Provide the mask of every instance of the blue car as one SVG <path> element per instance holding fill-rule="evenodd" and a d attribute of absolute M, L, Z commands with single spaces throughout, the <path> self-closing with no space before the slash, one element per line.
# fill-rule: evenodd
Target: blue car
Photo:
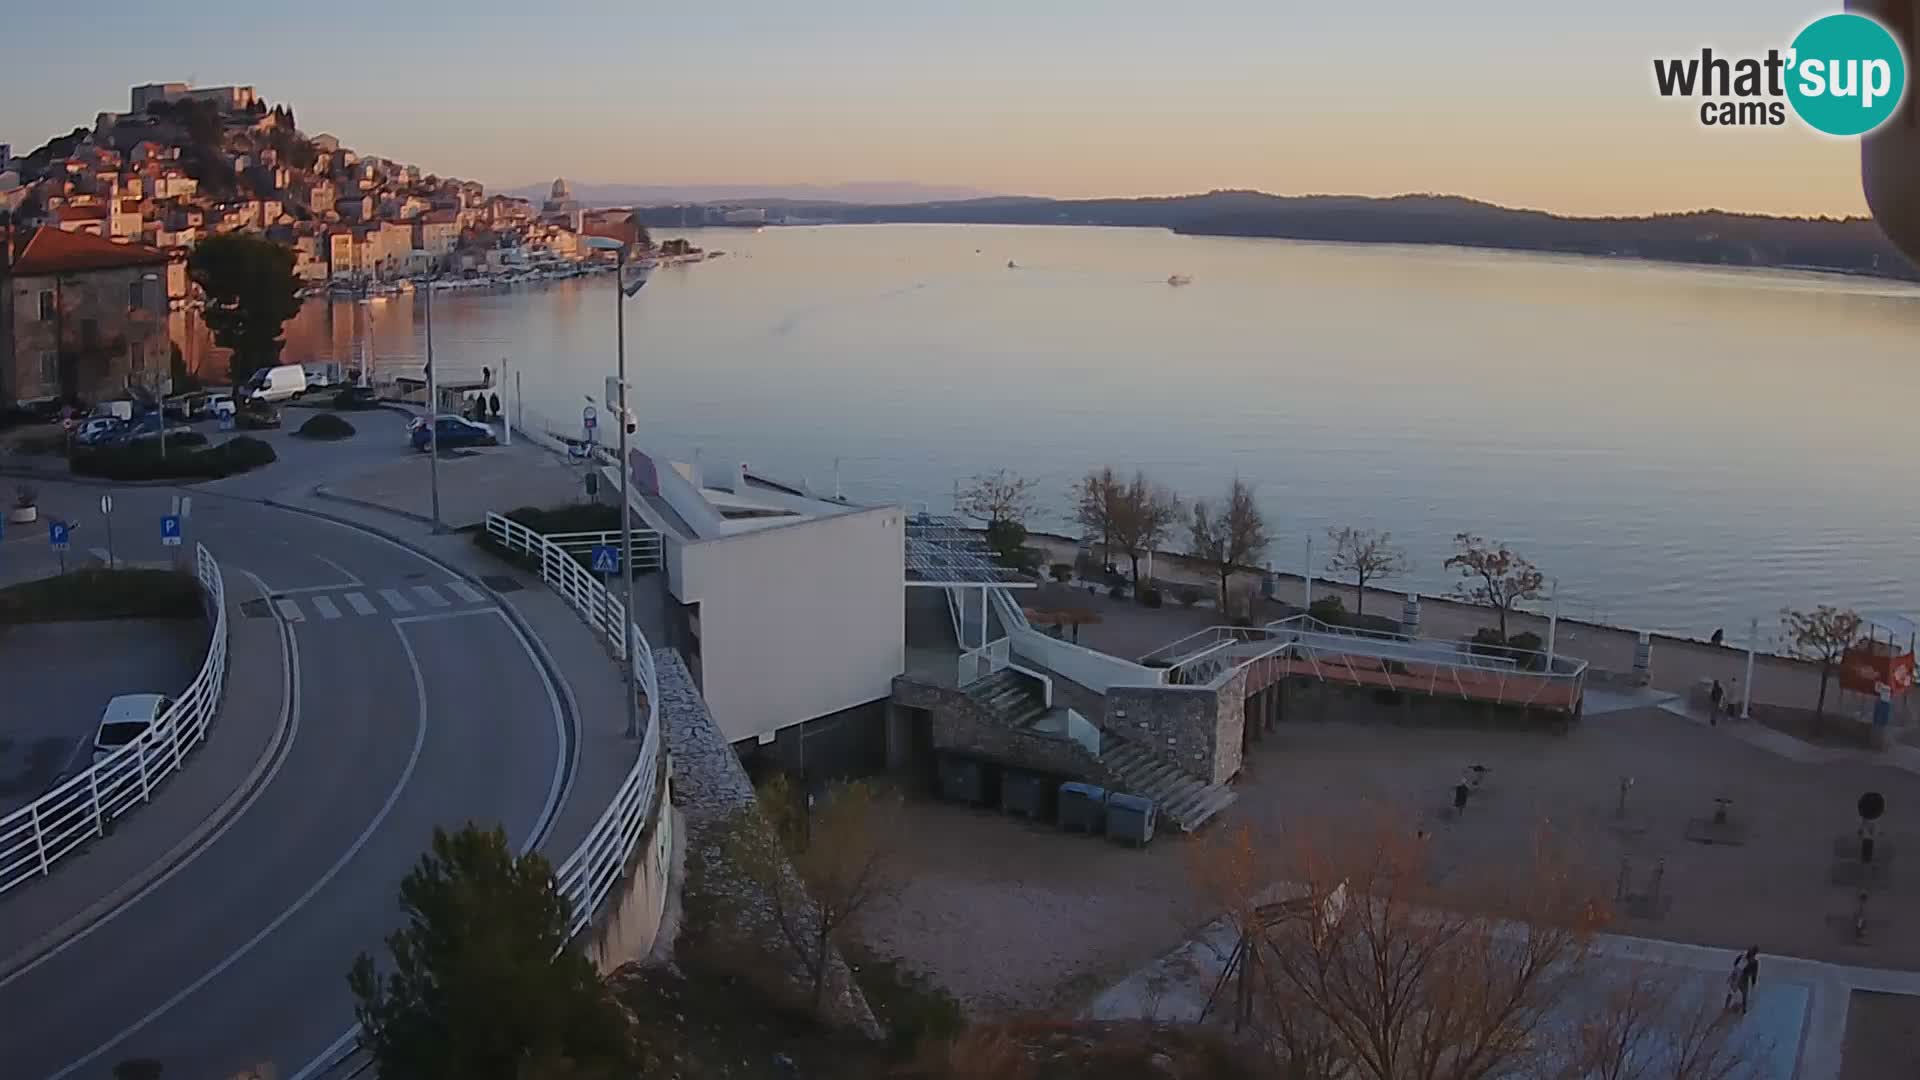
<path fill-rule="evenodd" d="M 497 443 L 496 437 L 491 429 L 483 425 L 454 416 L 442 415 L 437 418 L 437 441 L 442 449 L 448 449 L 472 446 L 491 446 Z M 416 418 L 409 424 L 409 441 L 413 448 L 424 452 L 428 449 L 431 439 L 425 418 Z"/>

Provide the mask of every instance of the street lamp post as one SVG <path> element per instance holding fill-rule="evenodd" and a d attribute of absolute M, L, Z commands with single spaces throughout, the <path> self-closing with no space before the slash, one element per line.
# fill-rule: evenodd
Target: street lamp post
<path fill-rule="evenodd" d="M 425 293 L 425 339 L 427 390 L 429 399 L 427 416 L 429 433 L 430 479 L 432 530 L 436 534 L 442 532 L 438 478 L 438 448 L 437 444 L 438 418 L 437 378 L 433 364 L 432 291 L 430 287 Z"/>
<path fill-rule="evenodd" d="M 645 273 L 640 274 L 629 290 L 626 278 L 629 245 L 612 237 L 587 237 L 588 247 L 598 250 L 616 251 L 616 350 L 618 401 L 609 403 L 619 425 L 619 462 L 621 514 L 621 556 L 624 598 L 623 653 L 626 659 L 625 676 L 628 682 L 626 737 L 636 739 L 640 734 L 637 687 L 634 683 L 634 570 L 633 566 L 629 446 L 629 422 L 624 333 L 624 301 L 639 291 L 646 281 Z"/>

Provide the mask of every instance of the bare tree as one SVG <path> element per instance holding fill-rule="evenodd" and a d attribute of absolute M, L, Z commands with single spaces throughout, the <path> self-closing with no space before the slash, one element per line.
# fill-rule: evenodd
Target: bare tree
<path fill-rule="evenodd" d="M 1254 497 L 1252 486 L 1235 476 L 1231 484 L 1225 503 L 1216 513 L 1206 500 L 1195 501 L 1190 528 L 1192 553 L 1212 565 L 1219 576 L 1221 609 L 1225 614 L 1229 605 L 1229 579 L 1234 570 L 1245 566 L 1264 553 L 1270 542 L 1263 516 Z"/>
<path fill-rule="evenodd" d="M 1824 702 L 1830 678 L 1845 654 L 1862 637 L 1863 621 L 1857 613 L 1827 605 L 1820 605 L 1810 611 L 1785 609 L 1781 613 L 1786 638 L 1793 656 L 1819 663 L 1820 680 L 1816 711 L 1816 724 L 1824 719 Z"/>
<path fill-rule="evenodd" d="M 809 979 L 812 1007 L 819 1011 L 829 970 L 841 939 L 871 904 L 899 888 L 893 869 L 897 844 L 890 798 L 863 781 L 832 785 L 810 815 L 785 777 L 777 776 L 762 787 L 757 800 L 759 814 L 748 808 L 730 823 L 720 842 L 724 858 L 767 899 L 774 926 Z"/>
<path fill-rule="evenodd" d="M 1165 487 L 1151 483 L 1143 472 L 1137 472 L 1118 497 L 1116 516 L 1112 528 L 1112 540 L 1129 558 L 1136 591 L 1142 586 L 1139 571 L 1140 560 L 1164 542 L 1179 514 L 1179 501 L 1176 495 Z"/>
<path fill-rule="evenodd" d="M 1513 552 L 1503 543 L 1492 543 L 1474 534 L 1462 532 L 1455 536 L 1456 554 L 1445 560 L 1445 567 L 1459 572 L 1463 580 L 1457 587 L 1457 594 L 1470 602 L 1495 608 L 1498 615 L 1498 628 L 1503 642 L 1508 638 L 1508 617 L 1520 601 L 1538 598 L 1545 581 L 1544 576 L 1531 562 Z"/>
<path fill-rule="evenodd" d="M 1101 536 L 1103 568 L 1111 562 L 1114 548 L 1115 526 L 1121 512 L 1121 504 L 1126 486 L 1110 465 L 1091 471 L 1074 485 L 1074 519 L 1088 534 Z"/>
<path fill-rule="evenodd" d="M 1403 550 L 1392 544 L 1390 532 L 1358 529 L 1349 526 L 1328 529 L 1331 551 L 1326 567 L 1329 573 L 1354 577 L 1356 588 L 1356 615 L 1364 614 L 1365 592 L 1369 581 L 1383 580 L 1407 572 L 1409 565 Z"/>
<path fill-rule="evenodd" d="M 1549 844 L 1537 844 L 1533 858 L 1463 885 L 1438 883 L 1427 864 L 1426 839 L 1411 832 L 1403 815 L 1380 814 L 1361 822 L 1306 822 L 1269 845 L 1244 832 L 1217 839 L 1195 859 L 1191 877 L 1204 896 L 1227 909 L 1227 920 L 1260 954 L 1243 968 L 1260 1003 L 1249 1009 L 1284 1076 L 1332 1080 L 1488 1080 L 1493 1077 L 1554 1075 L 1566 1052 L 1553 1044 L 1566 1017 L 1582 1007 L 1582 980 L 1593 966 L 1593 939 L 1608 917 L 1597 888 L 1570 870 Z M 1262 890 L 1262 881 L 1285 881 L 1287 885 Z"/>
<path fill-rule="evenodd" d="M 1037 509 L 1034 494 L 1038 482 L 1004 469 L 989 473 L 976 475 L 957 494 L 956 508 L 962 515 L 980 521 L 988 527 L 1008 523 L 1024 525 Z"/>

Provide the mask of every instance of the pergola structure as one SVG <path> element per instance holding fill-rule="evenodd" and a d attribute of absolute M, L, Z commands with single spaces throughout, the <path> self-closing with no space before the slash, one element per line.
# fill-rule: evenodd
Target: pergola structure
<path fill-rule="evenodd" d="M 970 647 L 964 639 L 959 641 L 964 657 L 976 656 L 987 661 L 989 667 L 994 663 L 988 629 L 991 589 L 1037 588 L 1034 582 L 1023 580 L 1017 571 L 994 564 L 983 536 L 960 518 L 915 512 L 907 517 L 905 529 L 905 584 L 909 587 L 945 589 L 957 615 L 960 594 L 979 589 L 981 615 L 978 646 Z M 1008 661 L 1004 648 L 997 664 L 1003 668 Z"/>

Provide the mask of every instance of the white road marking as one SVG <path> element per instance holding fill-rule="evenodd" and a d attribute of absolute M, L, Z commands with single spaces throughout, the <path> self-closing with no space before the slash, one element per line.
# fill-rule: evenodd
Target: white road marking
<path fill-rule="evenodd" d="M 398 612 L 404 612 L 413 610 L 413 605 L 396 589 L 380 589 L 379 593 L 382 599 L 394 610 Z"/>
<path fill-rule="evenodd" d="M 341 614 L 337 607 L 331 599 L 324 595 L 317 595 L 310 598 L 310 602 L 323 619 L 330 620 L 339 618 Z"/>
<path fill-rule="evenodd" d="M 547 666 L 542 663 L 533 643 L 507 614 L 498 607 L 417 616 L 394 620 L 395 624 L 447 620 L 465 615 L 490 612 L 498 615 L 514 633 L 536 669 L 547 692 L 554 719 L 556 735 L 562 746 L 567 743 L 565 716 L 561 708 L 560 697 L 563 692 L 577 717 L 579 708 L 562 674 L 557 688 Z M 545 838 L 565 794 L 569 777 L 576 773 L 581 741 L 577 738 L 572 741 L 572 753 L 569 759 L 556 754 L 555 768 L 547 802 L 536 825 L 519 851 L 523 855 L 534 850 Z M 360 1032 L 356 1024 L 347 1030 L 311 1061 L 292 1075 L 289 1080 L 312 1080 L 344 1059 Z"/>
<path fill-rule="evenodd" d="M 450 607 L 450 603 L 431 586 L 425 585 L 412 586 L 412 591 L 425 603 L 431 607 L 440 608 Z"/>
<path fill-rule="evenodd" d="M 415 740 L 405 768 L 383 805 L 352 845 L 288 908 L 214 967 L 140 1019 L 89 1053 L 52 1075 L 48 1080 L 60 1080 L 82 1069 L 146 1027 L 218 977 L 312 901 L 368 843 L 396 805 L 411 779 L 422 753 L 428 728 L 427 700 L 423 674 L 416 653 L 403 632 L 399 637 L 415 679 L 418 720 Z"/>
<path fill-rule="evenodd" d="M 376 608 L 364 595 L 358 592 L 345 593 L 343 598 L 356 614 L 362 616 L 369 616 L 376 614 Z"/>
<path fill-rule="evenodd" d="M 462 581 L 455 580 L 447 583 L 445 587 L 467 603 L 482 603 L 486 600 L 483 595 L 466 583 Z"/>
<path fill-rule="evenodd" d="M 347 585 L 362 585 L 362 581 L 340 564 L 322 555 L 314 554 L 314 558 L 330 566 L 342 575 Z"/>
<path fill-rule="evenodd" d="M 89 549 L 89 554 L 95 559 L 107 567 L 111 568 L 113 563 L 109 549 L 102 547 L 93 547 Z"/>
<path fill-rule="evenodd" d="M 201 840 L 189 854 L 145 886 L 91 923 L 28 963 L 0 979 L 0 989 L 25 976 L 105 926 L 184 870 L 215 845 L 269 788 L 289 756 L 290 749 L 299 732 L 301 712 L 299 698 L 301 679 L 298 640 L 285 622 L 280 622 L 282 647 L 287 666 L 283 673 L 283 693 L 281 731 L 276 736 L 277 744 L 268 751 L 276 756 L 269 770 L 238 808 L 212 833 Z M 251 571 L 241 570 L 265 596 L 271 591 L 264 581 Z"/>
<path fill-rule="evenodd" d="M 302 622 L 306 620 L 298 604 L 294 599 L 284 597 L 274 601 L 276 609 L 280 612 L 282 617 L 291 622 Z"/>

